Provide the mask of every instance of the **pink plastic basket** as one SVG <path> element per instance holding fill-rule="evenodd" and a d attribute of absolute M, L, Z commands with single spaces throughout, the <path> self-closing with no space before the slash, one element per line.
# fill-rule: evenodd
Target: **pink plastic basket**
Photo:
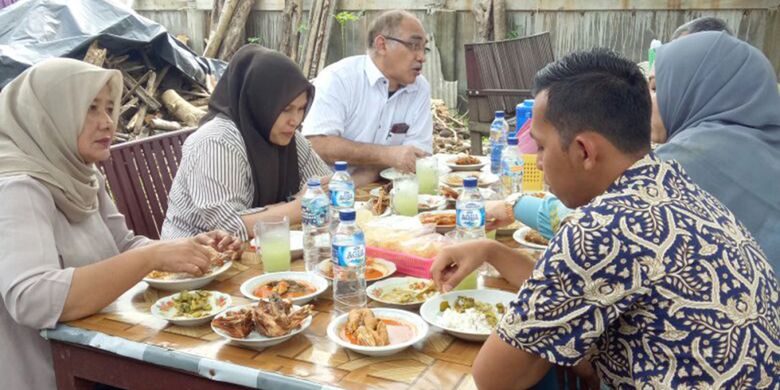
<path fill-rule="evenodd" d="M 538 152 L 538 147 L 533 139 L 530 135 L 530 131 L 531 123 L 532 119 L 528 119 L 518 131 L 516 135 L 518 139 L 518 147 L 521 153 L 526 154 L 534 154 Z"/>
<path fill-rule="evenodd" d="M 412 276 L 429 279 L 431 278 L 430 268 L 434 260 L 417 256 L 370 246 L 366 246 L 366 252 L 367 256 L 380 258 L 394 263 L 397 268 L 397 272 Z"/>

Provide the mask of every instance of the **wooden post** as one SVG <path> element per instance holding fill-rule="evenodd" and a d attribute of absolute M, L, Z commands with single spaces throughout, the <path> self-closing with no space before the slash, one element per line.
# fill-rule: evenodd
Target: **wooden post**
<path fill-rule="evenodd" d="M 306 49 L 301 68 L 307 78 L 313 78 L 314 76 L 311 71 L 312 62 L 314 58 L 314 53 L 319 27 L 320 18 L 322 11 L 324 0 L 313 0 L 312 7 L 310 11 L 308 35 L 306 45 Z"/>
<path fill-rule="evenodd" d="M 505 0 L 492 0 L 493 32 L 493 40 L 503 40 L 507 38 L 506 27 L 506 5 Z"/>
<path fill-rule="evenodd" d="M 239 0 L 226 0 L 222 10 L 217 27 L 214 32 L 210 37 L 203 55 L 206 57 L 215 58 L 219 52 L 219 47 L 228 28 L 234 12 Z"/>
<path fill-rule="evenodd" d="M 245 41 L 245 33 L 247 21 L 254 4 L 254 0 L 240 0 L 240 1 L 233 14 L 228 31 L 226 33 L 220 47 L 218 58 L 225 61 L 229 61 L 232 56 L 242 45 Z"/>
<path fill-rule="evenodd" d="M 492 25 L 491 20 L 492 0 L 474 0 L 472 11 L 476 20 L 477 30 L 477 42 L 485 42 L 490 40 Z"/>
<path fill-rule="evenodd" d="M 456 36 L 457 32 L 457 11 L 444 9 L 439 8 L 432 11 L 433 21 L 433 35 L 437 38 L 436 45 L 441 56 L 442 72 L 445 80 L 457 80 L 456 68 L 457 56 Z"/>
<path fill-rule="evenodd" d="M 190 37 L 189 45 L 194 51 L 199 53 L 203 51 L 205 30 L 204 23 L 204 18 L 202 12 L 197 9 L 196 0 L 188 0 L 187 3 L 186 15 L 187 19 L 187 27 L 189 31 Z"/>
<path fill-rule="evenodd" d="M 336 0 L 328 0 L 328 5 L 327 12 L 323 12 L 325 19 L 321 23 L 321 33 L 324 38 L 318 38 L 318 42 L 322 42 L 318 51 L 319 60 L 313 76 L 316 76 L 324 67 L 327 59 L 327 55 L 329 46 L 333 23 L 335 19 Z"/>
<path fill-rule="evenodd" d="M 297 61 L 298 53 L 298 45 L 300 34 L 297 27 L 300 25 L 302 4 L 301 6 L 301 0 L 285 0 L 285 6 L 283 13 L 282 37 L 280 42 L 279 51 L 290 57 L 293 61 Z"/>

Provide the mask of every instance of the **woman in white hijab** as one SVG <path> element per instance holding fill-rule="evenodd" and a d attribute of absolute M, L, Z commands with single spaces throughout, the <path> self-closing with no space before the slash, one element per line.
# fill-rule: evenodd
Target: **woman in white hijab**
<path fill-rule="evenodd" d="M 659 48 L 650 82 L 654 105 L 652 133 L 653 142 L 662 143 L 654 152 L 661 158 L 675 160 L 681 164 L 694 182 L 726 205 L 754 236 L 772 264 L 776 275 L 780 275 L 780 101 L 774 69 L 762 52 L 748 44 L 723 32 L 700 32 L 682 37 Z"/>
<path fill-rule="evenodd" d="M 38 329 L 54 327 L 58 322 L 78 319 L 95 313 L 107 305 L 153 270 L 200 274 L 209 267 L 208 244 L 220 251 L 238 248 L 238 241 L 222 232 L 213 232 L 192 238 L 161 242 L 134 235 L 126 226 L 124 218 L 116 209 L 94 164 L 108 158 L 119 110 L 122 81 L 119 71 L 102 69 L 79 61 L 67 59 L 50 59 L 42 62 L 24 72 L 0 91 L 0 233 L 0 340 L 4 341 L 0 353 L 0 389 L 44 389 L 56 388 L 48 343 L 38 335 Z"/>

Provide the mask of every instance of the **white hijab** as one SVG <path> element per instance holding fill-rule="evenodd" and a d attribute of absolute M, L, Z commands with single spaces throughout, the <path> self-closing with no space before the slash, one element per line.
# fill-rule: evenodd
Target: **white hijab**
<path fill-rule="evenodd" d="M 86 163 L 79 154 L 77 144 L 90 105 L 99 92 L 107 83 L 110 87 L 114 108 L 112 115 L 115 124 L 118 119 L 122 89 L 122 77 L 120 71 L 103 69 L 77 60 L 56 58 L 44 60 L 23 72 L 0 92 L 0 176 L 25 174 L 37 179 L 49 189 L 56 205 L 71 222 L 81 222 L 97 210 L 98 173 L 94 165 Z"/>

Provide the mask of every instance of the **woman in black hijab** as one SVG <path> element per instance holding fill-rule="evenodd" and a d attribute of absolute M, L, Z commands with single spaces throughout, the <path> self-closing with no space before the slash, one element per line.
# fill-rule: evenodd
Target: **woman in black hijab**
<path fill-rule="evenodd" d="M 307 140 L 297 131 L 313 99 L 315 87 L 307 81 L 295 63 L 281 53 L 255 45 L 247 45 L 236 52 L 212 95 L 207 115 L 201 120 L 201 127 L 186 140 L 183 149 L 183 157 L 169 196 L 169 206 L 162 232 L 163 239 L 191 236 L 193 232 L 209 231 L 218 227 L 248 240 L 256 221 L 285 214 L 294 223 L 300 220 L 300 198 L 295 196 L 303 190 L 306 179 L 330 175 L 330 170 L 311 148 Z"/>

